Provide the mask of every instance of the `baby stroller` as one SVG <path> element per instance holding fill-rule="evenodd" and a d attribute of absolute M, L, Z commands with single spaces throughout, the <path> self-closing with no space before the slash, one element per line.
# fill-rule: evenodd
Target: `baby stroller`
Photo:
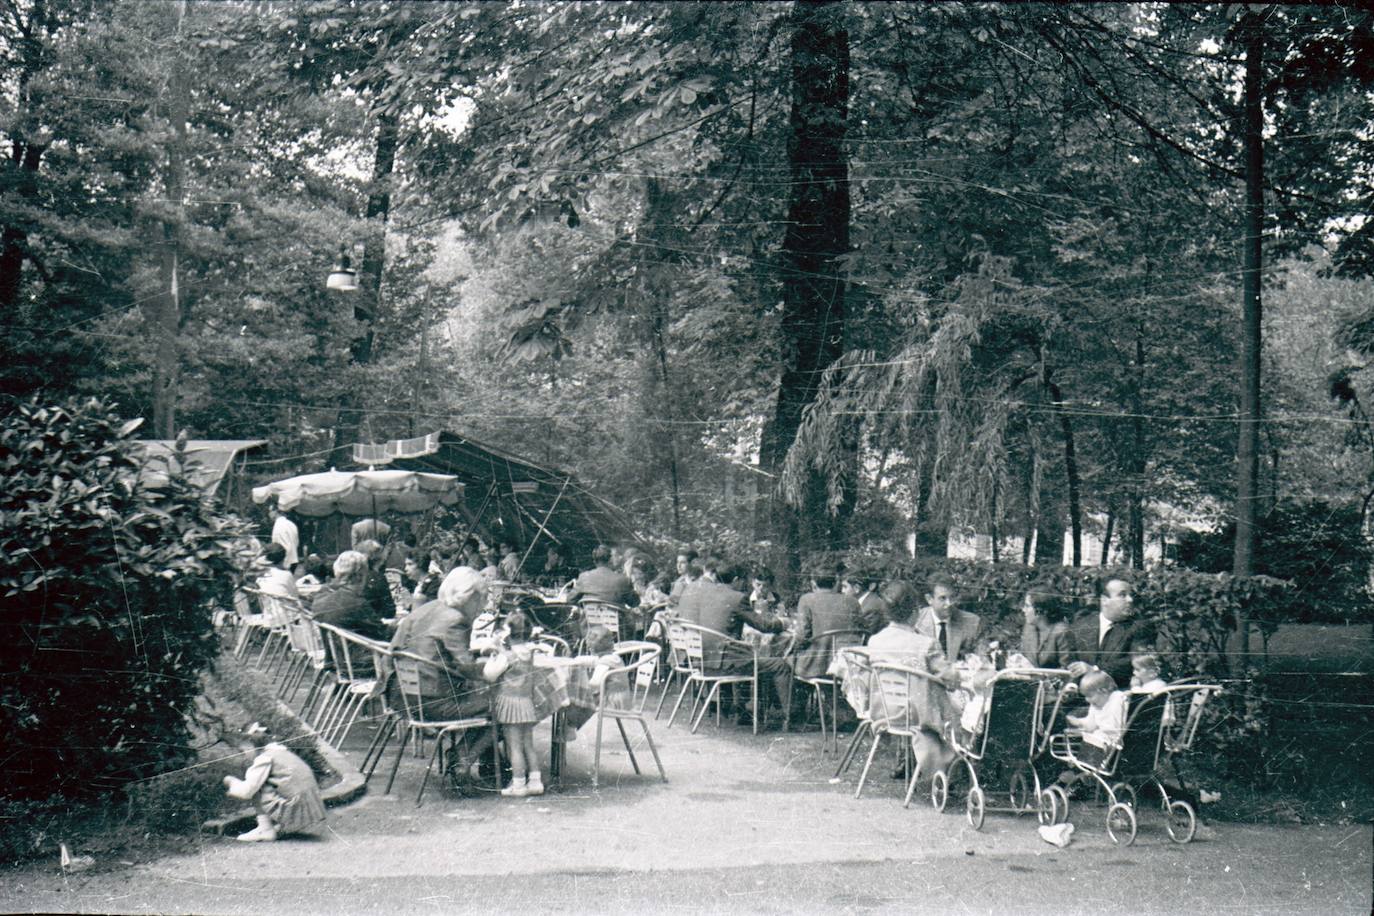
<path fill-rule="evenodd" d="M 1052 825 L 1067 818 L 1067 796 L 1059 786 L 1042 782 L 1037 764 L 1044 760 L 1050 734 L 1050 726 L 1058 712 L 1062 682 L 1070 676 L 1069 671 L 1054 669 L 1010 669 L 996 672 L 987 684 L 979 724 L 970 732 L 957 726 L 951 727 L 950 743 L 957 756 L 947 773 L 937 772 L 932 780 L 931 799 L 936 810 L 943 811 L 947 803 L 952 780 L 960 776 L 959 769 L 967 770 L 968 786 L 965 803 L 966 817 L 974 830 L 981 829 L 987 810 L 1016 814 L 1036 812 L 1040 824 Z M 1008 806 L 990 805 L 990 795 L 1005 794 Z"/>
<path fill-rule="evenodd" d="M 1197 829 L 1196 810 L 1188 795 L 1174 758 L 1190 748 L 1207 701 L 1221 690 L 1217 685 L 1181 682 L 1150 694 L 1132 695 L 1125 732 L 1120 747 L 1110 749 L 1100 761 L 1085 760 L 1068 734 L 1054 734 L 1050 746 L 1051 756 L 1094 781 L 1107 798 L 1106 827 L 1109 838 L 1118 845 L 1131 845 L 1136 838 L 1139 791 L 1151 785 L 1159 794 L 1169 836 L 1175 843 L 1190 843 Z M 1183 723 L 1175 730 L 1174 709 L 1187 708 Z M 1172 793 L 1163 780 L 1171 768 L 1177 784 Z"/>

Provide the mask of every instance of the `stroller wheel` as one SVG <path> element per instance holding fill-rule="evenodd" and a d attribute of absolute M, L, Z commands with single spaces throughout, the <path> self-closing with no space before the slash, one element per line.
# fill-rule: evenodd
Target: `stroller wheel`
<path fill-rule="evenodd" d="M 1138 798 L 1134 787 L 1127 783 L 1122 782 L 1118 782 L 1111 785 L 1111 792 L 1114 797 L 1114 801 L 1120 802 L 1124 802 L 1130 805 L 1133 809 L 1137 807 Z"/>
<path fill-rule="evenodd" d="M 1191 804 L 1183 800 L 1174 800 L 1169 804 L 1167 812 L 1167 827 L 1169 835 L 1172 841 L 1182 844 L 1190 842 L 1194 837 L 1197 825 L 1195 812 Z"/>
<path fill-rule="evenodd" d="M 1057 794 L 1051 789 L 1046 789 L 1040 793 L 1037 809 L 1037 819 L 1040 825 L 1053 826 L 1059 822 L 1059 804 Z"/>
<path fill-rule="evenodd" d="M 948 798 L 949 781 L 946 771 L 937 771 L 932 778 L 931 791 L 931 803 L 937 812 L 944 812 Z"/>
<path fill-rule="evenodd" d="M 974 830 L 980 830 L 984 822 L 985 814 L 985 799 L 983 790 L 977 786 L 971 786 L 966 798 L 966 816 Z"/>
<path fill-rule="evenodd" d="M 1057 823 L 1063 823 L 1068 821 L 1069 815 L 1070 803 L 1068 793 L 1062 786 L 1056 784 L 1050 786 L 1046 791 L 1054 795 L 1058 803 L 1056 809 Z"/>
<path fill-rule="evenodd" d="M 1120 801 L 1111 805 L 1108 809 L 1106 819 L 1106 828 L 1110 839 L 1117 845 L 1133 845 L 1136 836 L 1137 826 L 1135 814 L 1132 807 Z"/>

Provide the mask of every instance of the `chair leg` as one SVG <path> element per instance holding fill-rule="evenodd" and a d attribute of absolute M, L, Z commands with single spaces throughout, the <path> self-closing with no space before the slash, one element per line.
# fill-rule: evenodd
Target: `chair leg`
<path fill-rule="evenodd" d="M 656 708 L 654 716 L 656 722 L 660 717 L 668 695 L 675 678 L 679 676 L 679 672 L 673 668 L 668 668 L 669 673 L 663 683 L 661 695 Z"/>
<path fill-rule="evenodd" d="M 903 804 L 903 808 L 909 808 L 919 778 L 921 773 L 920 766 L 920 758 L 915 753 L 915 737 L 913 735 L 907 748 L 907 752 L 915 762 L 911 766 L 911 772 Z"/>
<path fill-rule="evenodd" d="M 602 711 L 598 709 L 596 735 L 594 750 L 594 761 L 592 777 L 592 786 L 594 790 L 598 787 L 599 775 L 599 766 L 601 751 L 604 719 L 604 715 Z"/>
<path fill-rule="evenodd" d="M 854 797 L 859 798 L 866 781 L 866 779 L 879 746 L 880 746 L 883 733 L 876 732 L 875 730 L 873 743 L 871 747 L 859 780 Z"/>
<path fill-rule="evenodd" d="M 760 698 L 759 682 L 756 675 L 750 682 L 753 705 L 753 734 L 757 735 L 759 731 L 760 716 L 762 712 Z"/>
<path fill-rule="evenodd" d="M 720 704 L 718 699 L 720 682 L 712 682 L 709 693 L 707 693 L 705 702 L 693 723 L 690 733 L 695 734 L 700 724 L 701 720 L 710 708 L 710 703 L 713 698 L 717 699 L 717 710 L 719 715 Z"/>
<path fill-rule="evenodd" d="M 831 742 L 833 751 L 838 754 L 838 728 L 837 730 L 838 717 L 839 693 L 840 687 L 838 679 L 831 686 Z"/>
<path fill-rule="evenodd" d="M 416 799 L 416 806 L 419 807 L 432 769 L 435 762 L 443 745 L 443 734 L 436 736 L 434 748 L 429 758 Z"/>
<path fill-rule="evenodd" d="M 822 752 L 824 754 L 828 745 L 824 699 L 822 687 L 819 683 L 814 684 L 818 717 L 820 725 Z"/>
<path fill-rule="evenodd" d="M 693 680 L 689 677 L 684 680 L 673 708 L 666 726 L 671 728 L 687 691 L 693 684 Z M 695 710 L 695 701 L 693 708 Z"/>
<path fill-rule="evenodd" d="M 394 713 L 384 719 L 365 756 L 359 770 L 364 773 L 364 787 L 368 784 L 378 765 L 383 757 L 391 736 L 396 731 L 397 719 Z"/>
<path fill-rule="evenodd" d="M 621 719 L 617 717 L 614 720 L 619 731 L 634 771 L 637 775 L 642 774 L 629 741 Z"/>
<path fill-rule="evenodd" d="M 644 732 L 646 740 L 661 777 L 665 783 L 668 781 L 665 770 L 662 764 L 648 724 L 644 719 L 640 718 L 639 721 Z"/>
<path fill-rule="evenodd" d="M 871 729 L 871 723 L 862 720 L 836 770 L 835 778 L 839 778 L 848 768 L 857 752 L 863 738 Z"/>
<path fill-rule="evenodd" d="M 398 749 L 389 775 L 387 784 L 384 794 L 390 795 L 398 771 L 401 759 L 404 755 L 406 748 L 410 744 L 413 730 L 407 723 L 401 723 L 401 734 Z"/>

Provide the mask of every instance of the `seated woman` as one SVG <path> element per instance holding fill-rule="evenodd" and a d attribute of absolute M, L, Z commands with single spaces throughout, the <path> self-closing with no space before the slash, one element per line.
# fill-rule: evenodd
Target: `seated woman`
<path fill-rule="evenodd" d="M 1069 625 L 1071 612 L 1067 602 L 1048 592 L 1033 589 L 1025 595 L 1022 605 L 1024 620 L 1020 653 L 1033 667 L 1067 669 L 1070 663 L 1081 656 L 1077 640 Z"/>
<path fill-rule="evenodd" d="M 917 632 L 911 622 L 918 605 L 913 594 L 902 594 L 888 609 L 888 625 L 868 639 L 869 658 L 875 663 L 892 663 L 931 673 L 938 681 L 922 681 L 914 685 L 909 700 L 909 714 L 920 722 L 920 731 L 916 743 L 916 754 L 920 772 L 929 774 L 946 769 L 955 756 L 944 739 L 949 728 L 957 719 L 949 691 L 960 683 L 959 672 L 946 659 L 936 640 Z M 870 710 L 875 719 L 887 714 L 878 695 L 870 698 Z M 847 694 L 851 685 L 845 684 Z"/>

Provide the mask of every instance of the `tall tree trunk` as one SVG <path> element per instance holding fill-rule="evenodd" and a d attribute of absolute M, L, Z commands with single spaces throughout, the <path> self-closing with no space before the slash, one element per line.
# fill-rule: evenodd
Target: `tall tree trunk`
<path fill-rule="evenodd" d="M 19 198 L 28 201 L 38 196 L 38 171 L 48 144 L 31 135 L 37 130 L 36 119 L 31 109 L 30 89 L 32 82 L 44 69 L 44 41 L 49 31 L 46 0 L 35 0 L 29 9 L 20 45 L 20 70 L 15 91 L 13 121 L 8 130 L 12 138 L 10 154 L 4 166 L 7 184 Z M 23 267 L 26 256 L 27 230 L 15 221 L 0 229 L 0 326 L 16 323 L 14 315 L 19 303 Z M 23 14 L 16 9 L 15 16 Z"/>
<path fill-rule="evenodd" d="M 186 8 L 186 0 L 179 0 L 175 7 L 175 39 L 167 93 L 168 101 L 168 117 L 172 133 L 167 145 L 166 186 L 168 214 L 160 226 L 159 293 L 154 301 L 153 318 L 155 345 L 153 372 L 153 431 L 163 439 L 176 438 L 176 417 L 180 372 L 179 330 L 183 322 L 183 295 L 181 277 L 186 171 L 186 142 L 189 111 L 189 86 L 182 35 Z"/>
<path fill-rule="evenodd" d="M 849 250 L 850 193 L 845 145 L 849 97 L 849 49 L 845 5 L 833 0 L 800 0 L 792 8 L 792 100 L 788 146 L 791 196 L 780 271 L 783 289 L 783 367 L 775 410 L 763 432 L 760 453 L 761 468 L 777 478 L 798 430 L 804 409 L 816 399 L 823 371 L 841 355 L 844 337 L 846 284 L 840 260 Z M 792 547 L 787 553 L 794 563 L 799 552 L 826 546 L 807 542 L 801 520 L 825 514 L 825 482 L 815 473 L 798 510 L 791 509 L 775 494 L 774 533 L 779 542 Z"/>
<path fill-rule="evenodd" d="M 657 391 L 648 410 L 658 414 L 659 430 L 654 442 L 663 450 L 669 473 L 673 539 L 681 541 L 681 491 L 678 434 L 674 407 L 675 400 L 669 365 L 667 340 L 670 321 L 668 310 L 671 291 L 661 275 L 668 269 L 667 249 L 645 244 L 640 250 L 642 276 L 641 295 L 646 309 L 649 338 L 654 360 L 654 383 L 649 389 Z M 660 180 L 650 178 L 646 183 L 645 225 L 653 227 L 656 234 L 662 234 L 665 227 L 675 225 L 668 193 Z M 666 247 L 682 247 L 677 244 Z"/>
<path fill-rule="evenodd" d="M 1145 437 L 1143 391 L 1145 380 L 1145 356 L 1142 332 L 1138 329 L 1136 333 L 1133 372 L 1130 462 L 1128 472 L 1127 514 L 1128 528 L 1127 535 L 1130 565 L 1136 569 L 1143 569 L 1145 552 L 1144 509 L 1145 471 L 1147 466 Z"/>
<path fill-rule="evenodd" d="M 381 286 L 385 263 L 386 233 L 391 199 L 390 184 L 399 143 L 398 119 L 393 113 L 379 113 L 373 175 L 365 210 L 367 225 L 361 269 L 359 273 L 359 290 L 355 293 L 354 318 L 363 324 L 363 334 L 351 343 L 351 356 L 353 364 L 362 365 L 370 364 L 374 343 L 374 325 L 380 305 Z M 364 414 L 361 392 L 351 390 L 346 396 L 335 431 L 333 464 L 337 466 L 351 462 L 351 444 L 359 438 Z"/>
<path fill-rule="evenodd" d="M 1255 507 L 1258 485 L 1262 304 L 1261 289 L 1263 211 L 1263 130 L 1262 91 L 1264 34 L 1261 16 L 1246 12 L 1241 29 L 1245 46 L 1246 59 L 1244 79 L 1243 122 L 1246 198 L 1243 245 L 1242 345 L 1239 370 L 1241 385 L 1239 435 L 1237 447 L 1236 532 L 1233 560 L 1233 574 L 1249 575 L 1252 571 L 1255 536 Z"/>
<path fill-rule="evenodd" d="M 1077 567 L 1082 566 L 1082 545 L 1081 486 L 1076 458 L 1075 436 L 1070 417 L 1065 409 L 1062 392 L 1057 384 L 1047 380 L 1052 406 L 1059 421 L 1064 443 L 1064 457 L 1067 486 L 1068 509 L 1072 541 L 1072 566 Z"/>
<path fill-rule="evenodd" d="M 1108 565 L 1110 557 L 1110 547 L 1114 532 L 1114 527 L 1116 518 L 1114 508 L 1110 507 L 1108 509 L 1100 555 L 1099 565 L 1104 566 Z"/>
<path fill-rule="evenodd" d="M 1237 447 L 1236 532 L 1232 572 L 1238 576 L 1251 575 L 1256 534 L 1255 517 L 1259 471 L 1259 427 L 1261 411 L 1261 368 L 1262 324 L 1261 286 L 1263 217 L 1263 116 L 1262 97 L 1264 31 L 1262 15 L 1247 11 L 1240 28 L 1246 56 L 1243 90 L 1243 142 L 1245 162 L 1245 193 L 1246 199 L 1243 240 L 1242 344 L 1239 371 L 1241 383 L 1239 435 Z M 1243 614 L 1238 622 L 1242 651 L 1248 649 L 1248 623 Z"/>

